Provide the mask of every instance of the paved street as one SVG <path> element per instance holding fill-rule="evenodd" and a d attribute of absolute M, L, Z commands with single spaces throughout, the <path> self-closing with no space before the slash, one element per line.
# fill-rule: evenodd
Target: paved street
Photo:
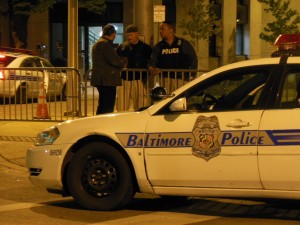
<path fill-rule="evenodd" d="M 26 150 L 32 143 L 32 142 L 38 131 L 56 123 L 50 122 L 28 122 L 0 121 L 0 178 L 1 182 L 0 189 L 0 224 L 41 224 L 45 225 L 50 224 L 57 224 L 61 225 L 68 224 L 77 225 L 81 224 L 104 225 L 137 225 L 141 224 L 146 225 L 150 224 L 169 225 L 182 225 L 186 224 L 193 225 L 277 225 L 289 225 L 300 224 L 300 201 L 266 200 L 226 199 L 201 198 L 191 198 L 185 201 L 176 199 L 166 199 L 151 195 L 138 194 L 132 204 L 123 210 L 110 212 L 101 212 L 85 210 L 80 207 L 71 197 L 65 198 L 58 195 L 47 193 L 44 189 L 33 186 L 27 179 L 28 174 L 25 165 L 25 156 Z"/>

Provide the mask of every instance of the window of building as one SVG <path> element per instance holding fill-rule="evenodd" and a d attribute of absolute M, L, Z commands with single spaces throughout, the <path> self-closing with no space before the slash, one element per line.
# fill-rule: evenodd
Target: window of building
<path fill-rule="evenodd" d="M 221 52 L 219 48 L 218 47 L 218 42 L 220 42 L 219 37 L 218 39 L 217 35 L 212 35 L 209 39 L 209 54 L 211 57 L 215 57 L 220 56 L 220 52 Z M 222 2 L 220 1 L 213 1 L 214 5 L 213 8 L 214 12 L 218 18 L 219 19 L 221 19 L 222 11 Z M 212 2 L 212 0 L 209 1 Z"/>
<path fill-rule="evenodd" d="M 247 0 L 237 0 L 237 16 L 236 23 L 237 21 L 236 30 L 236 55 L 242 57 L 242 59 L 246 59 L 247 51 L 248 47 L 246 46 L 249 45 L 247 39 L 248 41 L 247 33 L 249 17 L 249 1 Z"/>

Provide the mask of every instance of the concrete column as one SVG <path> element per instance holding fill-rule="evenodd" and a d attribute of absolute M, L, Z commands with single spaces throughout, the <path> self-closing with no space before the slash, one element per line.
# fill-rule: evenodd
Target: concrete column
<path fill-rule="evenodd" d="M 78 68 L 78 0 L 68 0 L 68 67 L 71 67 Z"/>
<path fill-rule="evenodd" d="M 259 37 L 259 35 L 263 28 L 262 27 L 262 14 L 263 10 L 262 8 L 262 4 L 257 1 L 250 1 L 249 18 L 250 27 L 249 30 L 249 41 L 250 45 L 249 52 L 249 57 L 250 59 L 261 58 L 261 47 L 262 41 Z"/>
<path fill-rule="evenodd" d="M 152 46 L 153 46 L 154 43 L 153 38 L 153 0 L 133 0 L 133 24 L 134 24 L 138 27 L 140 32 L 144 37 L 144 41 Z"/>
<path fill-rule="evenodd" d="M 127 1 L 123 1 L 123 19 L 124 31 L 125 33 L 125 29 L 128 25 L 133 24 L 133 19 L 134 21 L 133 14 L 134 16 L 133 7 L 133 0 L 125 0 Z"/>
<path fill-rule="evenodd" d="M 78 69 L 78 0 L 68 0 L 68 67 L 72 67 L 76 69 Z M 77 99 L 73 96 L 78 96 L 77 92 L 78 86 L 78 77 L 76 73 L 74 72 L 68 72 L 67 75 L 67 99 L 68 105 L 67 103 L 68 111 L 64 113 L 66 114 L 64 115 L 69 115 L 78 116 L 79 113 L 78 108 Z"/>
<path fill-rule="evenodd" d="M 223 17 L 222 15 L 223 25 L 223 39 L 222 58 L 222 65 L 228 64 L 236 61 L 236 25 L 237 5 L 237 1 L 235 0 L 229 0 L 231 1 L 226 0 L 228 1 L 223 1 L 223 7 L 222 11 Z"/>

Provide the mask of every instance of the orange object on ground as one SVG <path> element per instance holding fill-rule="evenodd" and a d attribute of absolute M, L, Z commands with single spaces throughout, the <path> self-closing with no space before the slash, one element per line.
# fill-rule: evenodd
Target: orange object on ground
<path fill-rule="evenodd" d="M 51 117 L 49 116 L 47 103 L 46 101 L 46 97 L 44 85 L 44 83 L 43 81 L 40 85 L 38 100 L 38 106 L 36 115 L 35 119 L 50 119 Z"/>

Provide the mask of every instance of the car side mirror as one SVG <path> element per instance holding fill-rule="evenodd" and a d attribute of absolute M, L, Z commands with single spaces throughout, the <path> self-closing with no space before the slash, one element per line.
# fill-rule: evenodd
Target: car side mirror
<path fill-rule="evenodd" d="M 185 97 L 178 99 L 171 104 L 169 108 L 171 110 L 169 111 L 175 112 L 186 111 L 187 109 L 187 102 Z"/>

